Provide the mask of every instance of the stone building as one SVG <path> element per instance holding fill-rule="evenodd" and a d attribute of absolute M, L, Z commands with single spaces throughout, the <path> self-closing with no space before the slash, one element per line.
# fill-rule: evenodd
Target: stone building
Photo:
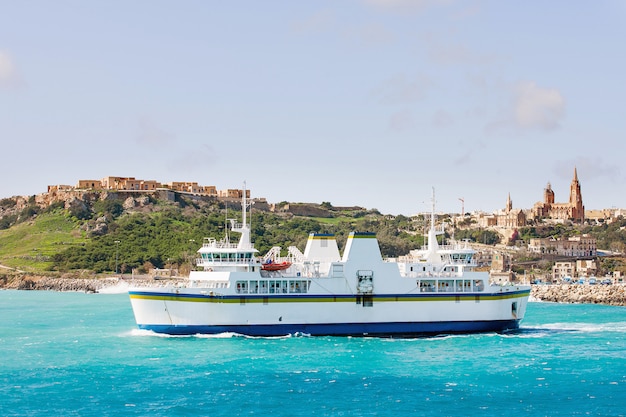
<path fill-rule="evenodd" d="M 506 204 L 505 209 L 496 213 L 496 224 L 498 227 L 513 228 L 518 228 L 526 225 L 526 216 L 523 210 L 519 209 L 515 210 L 513 207 L 511 197 L 509 192 Z"/>
<path fill-rule="evenodd" d="M 569 280 L 575 282 L 577 278 L 595 276 L 598 271 L 598 266 L 595 259 L 577 259 L 579 260 L 557 261 L 552 268 L 553 280 L 555 282 L 560 282 Z"/>
<path fill-rule="evenodd" d="M 577 175 L 577 171 L 574 167 L 574 177 L 571 183 L 570 190 L 569 202 L 565 203 L 555 203 L 555 196 L 549 182 L 544 190 L 544 201 L 535 203 L 532 212 L 533 218 L 548 218 L 558 220 L 570 220 L 581 223 L 584 221 L 585 216 L 580 184 Z"/>
<path fill-rule="evenodd" d="M 93 190 L 101 189 L 103 188 L 100 180 L 79 180 L 76 187 L 78 189 L 95 189 Z"/>
<path fill-rule="evenodd" d="M 513 206 L 510 194 L 509 193 L 506 203 L 505 208 L 497 211 L 491 214 L 479 213 L 475 215 L 475 220 L 479 227 L 487 228 L 494 227 L 513 229 L 525 226 L 527 223 L 527 218 L 525 212 L 521 209 L 513 209 Z"/>
<path fill-rule="evenodd" d="M 531 238 L 527 249 L 531 252 L 545 254 L 553 254 L 562 256 L 577 257 L 593 257 L 597 256 L 597 240 L 589 235 L 585 234 L 566 238 Z"/>
<path fill-rule="evenodd" d="M 503 284 L 509 282 L 515 282 L 516 278 L 515 274 L 511 270 L 510 259 L 511 258 L 504 253 L 498 252 L 494 252 L 492 256 L 491 268 L 489 272 L 491 281 L 499 284 Z"/>
<path fill-rule="evenodd" d="M 575 277 L 576 265 L 576 261 L 573 260 L 569 261 L 556 261 L 552 269 L 553 279 L 556 282 L 565 280 L 569 278 L 570 280 Z"/>

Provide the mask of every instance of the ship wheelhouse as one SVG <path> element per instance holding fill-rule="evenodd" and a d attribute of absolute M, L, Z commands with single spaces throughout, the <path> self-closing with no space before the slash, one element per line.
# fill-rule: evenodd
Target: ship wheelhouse
<path fill-rule="evenodd" d="M 198 251 L 199 258 L 196 261 L 196 265 L 206 271 L 227 271 L 254 272 L 258 270 L 261 266 L 256 256 L 258 251 L 250 244 L 244 247 L 240 244 L 232 244 L 227 240 L 217 241 L 212 238 L 205 238 L 203 245 Z"/>

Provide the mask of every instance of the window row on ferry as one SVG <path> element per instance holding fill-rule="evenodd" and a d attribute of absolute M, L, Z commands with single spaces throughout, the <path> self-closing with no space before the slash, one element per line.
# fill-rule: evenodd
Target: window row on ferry
<path fill-rule="evenodd" d="M 307 280 L 255 280 L 245 281 L 241 280 L 236 282 L 236 294 L 276 294 L 299 293 L 307 293 L 311 282 Z"/>
<path fill-rule="evenodd" d="M 470 280 L 418 280 L 418 286 L 421 292 L 470 292 L 483 291 L 484 289 L 483 280 L 477 280 L 474 281 Z"/>
<path fill-rule="evenodd" d="M 428 267 L 421 266 L 417 267 L 411 266 L 409 270 L 409 276 L 414 277 L 430 277 L 434 276 L 451 277 L 458 276 L 460 273 L 458 266 L 447 266 L 442 269 L 444 270 L 439 270 L 432 267 L 426 268 Z"/>
<path fill-rule="evenodd" d="M 248 263 L 253 260 L 253 253 L 233 253 L 217 252 L 215 253 L 202 253 L 201 256 L 203 261 L 216 262 L 229 262 Z"/>

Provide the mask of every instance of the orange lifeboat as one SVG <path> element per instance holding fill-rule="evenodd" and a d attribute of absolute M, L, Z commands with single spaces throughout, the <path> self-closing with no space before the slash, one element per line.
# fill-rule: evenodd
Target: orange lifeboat
<path fill-rule="evenodd" d="M 288 262 L 284 261 L 286 262 L 274 263 L 276 262 L 270 262 L 262 265 L 261 269 L 268 271 L 275 271 L 284 270 L 290 267 L 292 262 Z"/>

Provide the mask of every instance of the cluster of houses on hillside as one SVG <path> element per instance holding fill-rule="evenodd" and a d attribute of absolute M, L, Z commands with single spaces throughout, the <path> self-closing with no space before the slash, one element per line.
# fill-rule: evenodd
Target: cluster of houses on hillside
<path fill-rule="evenodd" d="M 548 280 L 554 282 L 566 282 L 572 279 L 577 279 L 594 277 L 598 272 L 596 239 L 588 235 L 584 235 L 565 238 L 540 238 L 530 239 L 527 249 L 531 252 L 540 254 L 551 255 L 557 259 L 552 268 L 551 275 Z M 503 282 L 512 279 L 510 268 L 509 258 L 502 252 L 496 250 L 491 256 L 490 262 L 492 278 Z M 617 270 L 610 279 L 615 282 L 622 282 L 622 277 Z"/>
<path fill-rule="evenodd" d="M 133 177 L 123 177 L 109 176 L 99 180 L 79 180 L 76 186 L 66 185 L 48 185 L 48 192 L 80 190 L 105 190 L 128 191 L 155 191 L 161 189 L 165 189 L 173 191 L 182 192 L 221 198 L 241 198 L 243 195 L 243 190 L 239 189 L 233 189 L 219 190 L 213 185 L 206 186 L 200 185 L 196 182 L 176 182 L 162 183 L 152 180 L 137 179 Z M 246 190 L 246 197 L 250 196 L 249 190 Z"/>

